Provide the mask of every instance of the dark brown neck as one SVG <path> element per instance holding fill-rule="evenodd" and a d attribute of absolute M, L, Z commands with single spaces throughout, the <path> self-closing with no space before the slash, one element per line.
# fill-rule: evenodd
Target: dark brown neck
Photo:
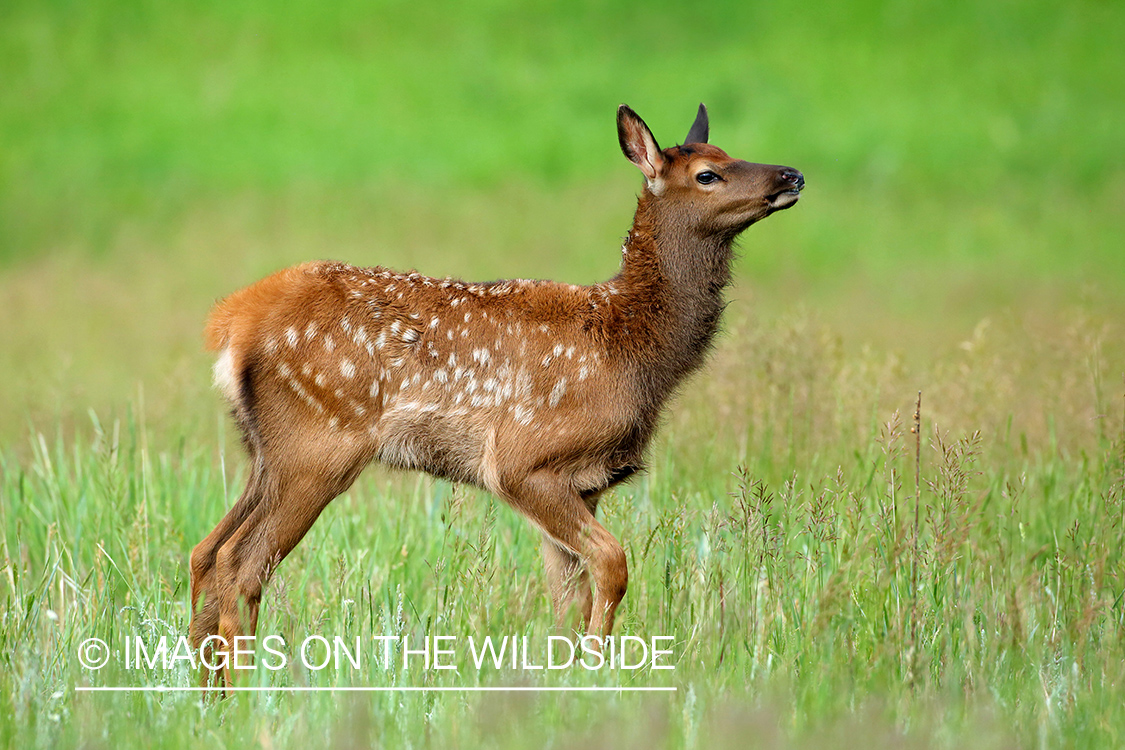
<path fill-rule="evenodd" d="M 630 352 L 642 382 L 658 406 L 676 387 L 683 378 L 702 364 L 714 338 L 724 306 L 723 290 L 730 281 L 730 238 L 700 237 L 692 231 L 690 222 L 646 192 L 640 197 L 633 226 L 625 243 L 622 270 L 611 282 L 618 293 L 611 298 L 617 325 L 621 332 L 621 350 Z"/>

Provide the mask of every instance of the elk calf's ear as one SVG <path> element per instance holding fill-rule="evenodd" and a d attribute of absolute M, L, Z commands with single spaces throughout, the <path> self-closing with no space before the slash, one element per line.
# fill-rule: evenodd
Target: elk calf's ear
<path fill-rule="evenodd" d="M 617 119 L 619 141 L 624 155 L 639 168 L 645 176 L 649 189 L 659 195 L 661 184 L 659 178 L 665 163 L 665 159 L 654 137 L 646 124 L 631 108 L 623 104 L 618 108 Z"/>
<path fill-rule="evenodd" d="M 700 103 L 696 118 L 689 131 L 684 141 L 684 145 L 692 144 L 707 143 L 709 135 L 709 120 L 707 111 L 705 105 Z"/>

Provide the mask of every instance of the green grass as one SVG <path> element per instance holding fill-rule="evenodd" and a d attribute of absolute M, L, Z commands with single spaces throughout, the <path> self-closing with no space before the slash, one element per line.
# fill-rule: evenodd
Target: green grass
<path fill-rule="evenodd" d="M 16 2 L 0 6 L 0 705 L 0 746 L 522 747 L 745 747 L 1110 747 L 1122 744 L 1125 442 L 1125 259 L 1122 37 L 1125 11 L 1106 2 L 858 3 L 828 7 L 773 3 L 521 3 L 489 0 L 433 10 L 405 3 Z M 614 273 L 640 179 L 616 146 L 612 111 L 628 101 L 666 146 L 682 138 L 700 99 L 710 106 L 713 140 L 736 156 L 802 168 L 809 186 L 799 206 L 747 231 L 725 328 L 711 363 L 679 395 L 651 452 L 651 470 L 604 501 L 603 521 L 626 545 L 631 575 L 618 633 L 675 636 L 675 671 L 589 674 L 498 670 L 313 672 L 295 667 L 252 677 L 270 685 L 675 685 L 675 694 L 247 694 L 208 704 L 189 694 L 77 694 L 79 684 L 189 685 L 188 671 L 83 670 L 76 651 L 83 639 L 176 636 L 187 630 L 187 554 L 241 491 L 245 466 L 200 350 L 199 331 L 211 301 L 279 267 L 318 256 L 475 278 L 550 277 L 584 284 Z M 552 622 L 533 529 L 489 496 L 375 467 L 331 507 L 271 583 L 259 630 L 297 643 L 306 635 L 525 635 L 541 641 Z M 923 391 L 919 498 L 910 414 Z"/>
<path fill-rule="evenodd" d="M 995 435 L 933 433 L 925 402 L 920 505 L 914 497 L 915 446 L 907 418 L 893 412 L 882 425 L 863 416 L 877 405 L 854 401 L 852 375 L 833 367 L 816 326 L 758 332 L 769 367 L 731 379 L 739 358 L 725 346 L 705 382 L 715 394 L 752 385 L 753 397 L 726 399 L 719 444 L 707 424 L 710 395 L 684 396 L 647 476 L 604 503 L 604 523 L 627 542 L 632 582 L 620 618 L 620 634 L 674 636 L 675 671 L 552 675 L 475 667 L 462 657 L 457 674 L 365 664 L 358 670 L 256 672 L 250 685 L 674 685 L 676 694 L 527 696 L 435 694 L 241 696 L 201 708 L 196 696 L 75 694 L 74 685 L 191 685 L 188 669 L 88 672 L 75 661 L 78 643 L 96 635 L 121 650 L 125 636 L 176 637 L 187 629 L 185 553 L 219 516 L 241 483 L 222 433 L 156 451 L 141 422 L 92 423 L 81 441 L 37 439 L 30 460 L 2 465 L 7 609 L 0 640 L 5 666 L 0 678 L 9 705 L 0 732 L 11 745 L 148 745 L 150 732 L 160 732 L 160 746 L 195 746 L 203 737 L 230 745 L 247 736 L 267 747 L 321 742 L 510 747 L 613 736 L 626 746 L 736 745 L 746 731 L 764 732 L 782 746 L 803 746 L 836 735 L 880 746 L 1114 745 L 1119 743 L 1125 531 L 1122 527 L 1124 402 L 1107 402 L 1102 427 L 1067 439 L 1082 451 L 1030 456 Z M 259 634 L 279 634 L 294 645 L 311 633 L 367 639 L 374 635 L 526 636 L 541 643 L 551 622 L 533 529 L 485 495 L 375 470 L 335 504 L 271 583 Z M 997 375 L 979 363 L 967 376 L 986 380 Z"/>

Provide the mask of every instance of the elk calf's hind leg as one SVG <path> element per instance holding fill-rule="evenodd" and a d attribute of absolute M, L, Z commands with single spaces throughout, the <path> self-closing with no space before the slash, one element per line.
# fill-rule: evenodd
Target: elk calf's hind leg
<path fill-rule="evenodd" d="M 197 649 L 208 636 L 217 635 L 219 626 L 219 607 L 216 584 L 216 560 L 219 549 L 252 513 L 262 499 L 262 481 L 263 471 L 260 463 L 251 455 L 253 472 L 241 496 L 217 525 L 202 541 L 193 548 L 190 558 L 191 592 L 191 603 L 192 609 L 189 633 L 192 646 Z"/>
<path fill-rule="evenodd" d="M 265 497 L 218 551 L 216 563 L 216 587 L 218 591 L 219 634 L 233 650 L 236 637 L 255 635 L 262 589 L 277 566 L 303 538 L 328 503 L 347 488 L 358 471 L 348 472 L 347 479 L 297 476 L 290 472 L 281 479 L 270 478 Z M 233 663 L 228 661 L 225 683 L 230 684 Z M 250 644 L 243 642 L 243 647 L 248 649 Z"/>

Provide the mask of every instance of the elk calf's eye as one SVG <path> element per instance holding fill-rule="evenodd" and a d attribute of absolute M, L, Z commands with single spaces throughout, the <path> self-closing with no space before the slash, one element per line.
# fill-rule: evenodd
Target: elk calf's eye
<path fill-rule="evenodd" d="M 710 184 L 720 179 L 714 172 L 709 171 L 705 171 L 698 174 L 696 177 L 697 182 L 705 185 Z"/>

